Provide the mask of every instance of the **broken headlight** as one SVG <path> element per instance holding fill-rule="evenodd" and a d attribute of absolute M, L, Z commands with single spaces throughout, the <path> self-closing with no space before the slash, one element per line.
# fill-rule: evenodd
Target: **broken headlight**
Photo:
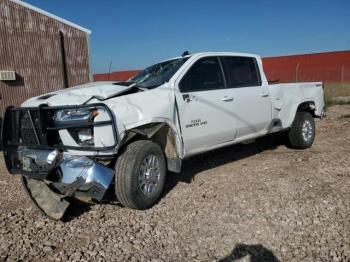
<path fill-rule="evenodd" d="M 91 107 L 82 107 L 84 108 L 79 108 L 63 109 L 56 111 L 53 118 L 55 127 L 67 127 L 68 131 L 77 144 L 81 146 L 94 146 L 94 131 L 93 127 L 94 119 L 100 114 L 105 112 L 105 110 L 101 108 Z"/>
<path fill-rule="evenodd" d="M 94 144 L 94 139 L 93 132 L 92 128 L 87 128 L 89 129 L 82 129 L 78 131 L 77 130 L 78 144 L 86 146 L 93 146 Z"/>

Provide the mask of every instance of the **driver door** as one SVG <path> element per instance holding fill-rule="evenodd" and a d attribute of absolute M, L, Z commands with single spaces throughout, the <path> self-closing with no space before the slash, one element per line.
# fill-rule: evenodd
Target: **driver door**
<path fill-rule="evenodd" d="M 221 64 L 219 58 L 213 57 L 205 57 L 200 59 L 195 62 L 179 82 L 179 87 L 176 91 L 176 99 L 178 104 L 179 118 L 186 155 L 198 152 L 204 151 L 210 147 L 233 140 L 235 135 L 234 124 L 235 119 L 232 113 L 233 107 L 233 98 L 230 92 L 226 87 Z"/>

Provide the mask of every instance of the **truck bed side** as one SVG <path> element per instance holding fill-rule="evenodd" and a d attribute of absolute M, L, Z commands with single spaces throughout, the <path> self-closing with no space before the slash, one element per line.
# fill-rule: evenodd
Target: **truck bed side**
<path fill-rule="evenodd" d="M 303 82 L 299 83 L 292 83 L 269 85 L 270 92 L 271 96 L 272 110 L 272 119 L 277 119 L 281 121 L 282 129 L 290 127 L 294 119 L 296 112 L 298 108 L 302 103 L 309 102 L 315 107 L 314 112 L 316 117 L 320 117 L 324 109 L 324 96 L 322 84 L 321 82 Z"/>

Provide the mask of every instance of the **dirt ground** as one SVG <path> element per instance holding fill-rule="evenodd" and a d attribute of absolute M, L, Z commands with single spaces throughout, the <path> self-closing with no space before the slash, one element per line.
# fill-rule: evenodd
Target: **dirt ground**
<path fill-rule="evenodd" d="M 284 146 L 276 135 L 260 139 L 254 144 L 233 146 L 195 157 L 185 162 L 182 175 L 170 174 L 167 183 L 166 194 L 156 206 L 146 211 L 129 210 L 116 204 L 103 204 L 86 207 L 75 204 L 76 209 L 71 209 L 65 222 L 53 221 L 37 213 L 25 196 L 18 177 L 9 175 L 6 171 L 1 154 L 0 179 L 0 260 L 58 260 L 169 261 L 235 261 L 239 259 L 255 261 L 350 261 L 350 106 L 334 106 L 329 108 L 327 118 L 321 121 L 317 119 L 317 134 L 313 148 L 303 151 L 292 150 Z"/>

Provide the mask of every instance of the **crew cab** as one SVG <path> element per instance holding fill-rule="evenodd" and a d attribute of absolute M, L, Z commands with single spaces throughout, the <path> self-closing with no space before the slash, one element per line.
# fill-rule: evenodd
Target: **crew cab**
<path fill-rule="evenodd" d="M 274 132 L 285 132 L 288 144 L 293 148 L 304 149 L 312 146 L 315 136 L 315 118 L 322 118 L 324 114 L 324 98 L 322 82 L 275 84 L 269 86 L 260 57 L 252 54 L 220 52 L 207 52 L 185 55 L 158 63 L 147 68 L 126 82 L 94 82 L 31 98 L 18 108 L 8 107 L 4 117 L 2 137 L 5 162 L 9 173 L 21 175 L 25 189 L 35 204 L 51 218 L 61 219 L 73 198 L 88 202 L 102 201 L 108 188 L 113 188 L 118 201 L 124 206 L 142 210 L 153 206 L 162 195 L 167 171 L 180 173 L 183 160 L 191 156 L 229 145 L 249 141 Z"/>

